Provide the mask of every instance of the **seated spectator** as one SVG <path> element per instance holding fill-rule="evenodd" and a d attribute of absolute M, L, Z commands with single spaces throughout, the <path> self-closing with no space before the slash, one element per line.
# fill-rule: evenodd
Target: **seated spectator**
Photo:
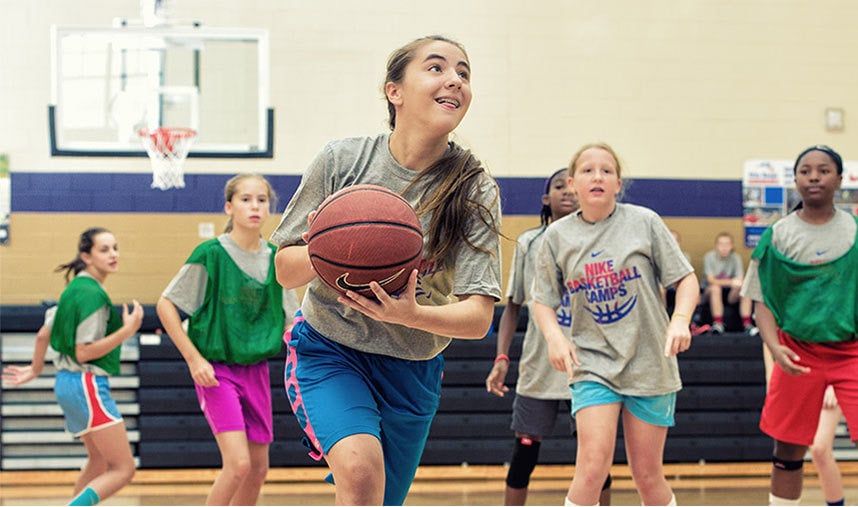
<path fill-rule="evenodd" d="M 711 331 L 716 334 L 721 334 L 725 332 L 724 317 L 724 305 L 737 305 L 743 328 L 749 334 L 756 334 L 756 329 L 753 325 L 751 318 L 751 300 L 740 296 L 740 291 L 743 281 L 743 262 L 739 254 L 734 251 L 734 244 L 732 236 L 726 232 L 721 232 L 715 238 L 715 248 L 704 255 L 703 263 L 704 269 L 702 280 L 703 292 L 702 303 L 708 305 L 712 318 L 712 324 Z"/>

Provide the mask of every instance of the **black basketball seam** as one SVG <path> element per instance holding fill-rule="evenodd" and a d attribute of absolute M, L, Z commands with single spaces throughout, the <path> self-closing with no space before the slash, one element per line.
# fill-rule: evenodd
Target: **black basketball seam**
<path fill-rule="evenodd" d="M 317 210 L 317 213 L 321 213 L 321 211 L 337 200 L 356 191 L 371 191 L 396 197 L 410 207 L 411 205 L 403 196 L 385 187 L 375 188 L 363 186 L 369 184 L 359 184 L 352 186 L 343 188 L 331 195 L 341 192 L 336 199 L 330 200 Z"/>
<path fill-rule="evenodd" d="M 356 226 L 373 225 L 383 225 L 390 226 L 401 229 L 406 229 L 415 232 L 423 238 L 423 231 L 410 225 L 397 222 L 379 221 L 364 221 L 360 222 L 351 222 L 343 224 L 339 224 L 316 231 L 308 238 L 308 242 L 313 239 L 322 234 L 340 229 Z"/>
<path fill-rule="evenodd" d="M 323 261 L 328 264 L 341 268 L 362 269 L 385 269 L 397 267 L 410 262 L 422 255 L 422 250 L 421 252 L 401 261 L 392 264 L 377 266 L 363 266 L 351 264 L 347 264 L 331 260 L 328 259 L 318 254 L 311 254 L 310 257 L 311 263 L 313 259 L 318 259 Z"/>

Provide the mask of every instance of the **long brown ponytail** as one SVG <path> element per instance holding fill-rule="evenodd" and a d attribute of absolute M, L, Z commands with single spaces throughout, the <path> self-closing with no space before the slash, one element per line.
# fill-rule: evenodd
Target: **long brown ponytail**
<path fill-rule="evenodd" d="M 468 235 L 476 220 L 480 221 L 491 229 L 493 233 L 500 235 L 500 224 L 496 223 L 490 207 L 494 207 L 495 201 L 488 208 L 478 200 L 479 187 L 485 171 L 480 162 L 471 152 L 451 142 L 450 148 L 445 155 L 417 177 L 403 193 L 407 193 L 410 188 L 423 178 L 430 178 L 428 188 L 435 188 L 432 192 L 422 198 L 416 209 L 419 216 L 432 214 L 428 230 L 424 232 L 428 239 L 426 250 L 427 261 L 443 266 L 447 263 L 455 249 L 461 243 L 465 243 L 472 249 L 494 254 L 483 247 L 478 247 L 471 242 Z M 496 195 L 495 200 L 499 199 L 499 191 L 494 181 Z"/>
<path fill-rule="evenodd" d="M 91 253 L 94 243 L 94 237 L 101 233 L 110 232 L 108 229 L 101 227 L 93 227 L 84 231 L 79 238 L 78 248 L 76 257 L 72 261 L 60 265 L 55 268 L 54 272 L 65 272 L 64 277 L 68 284 L 73 276 L 86 269 L 86 265 L 81 257 L 81 253 Z"/>

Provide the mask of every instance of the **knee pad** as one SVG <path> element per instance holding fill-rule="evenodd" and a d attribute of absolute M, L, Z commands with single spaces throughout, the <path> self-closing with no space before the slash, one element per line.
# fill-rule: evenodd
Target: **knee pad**
<path fill-rule="evenodd" d="M 804 461 L 802 460 L 784 460 L 777 457 L 773 455 L 772 460 L 774 467 L 781 470 L 790 471 L 794 471 L 803 469 Z"/>
<path fill-rule="evenodd" d="M 527 488 L 529 484 L 529 480 L 537 462 L 540 448 L 541 442 L 528 439 L 516 438 L 513 454 L 506 480 L 506 485 L 511 488 L 520 489 Z"/>

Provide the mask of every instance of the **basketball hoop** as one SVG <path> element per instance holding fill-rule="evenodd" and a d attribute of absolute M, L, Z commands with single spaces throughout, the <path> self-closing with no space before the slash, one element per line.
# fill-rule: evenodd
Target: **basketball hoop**
<path fill-rule="evenodd" d="M 151 131 L 146 128 L 138 130 L 138 135 L 150 158 L 153 172 L 153 181 L 151 187 L 166 190 L 172 188 L 181 188 L 185 186 L 182 169 L 182 165 L 197 134 L 195 130 L 189 128 L 161 127 Z"/>

